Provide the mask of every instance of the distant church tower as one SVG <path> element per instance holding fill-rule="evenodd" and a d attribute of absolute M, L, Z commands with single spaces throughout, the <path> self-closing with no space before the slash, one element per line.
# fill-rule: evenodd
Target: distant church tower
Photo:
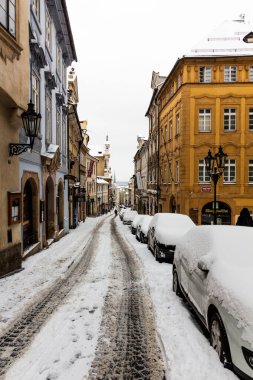
<path fill-rule="evenodd" d="M 110 159 L 110 144 L 108 136 L 108 133 L 106 136 L 105 146 L 104 163 L 104 176 L 110 178 L 112 177 L 111 173 L 111 169 L 109 161 Z"/>

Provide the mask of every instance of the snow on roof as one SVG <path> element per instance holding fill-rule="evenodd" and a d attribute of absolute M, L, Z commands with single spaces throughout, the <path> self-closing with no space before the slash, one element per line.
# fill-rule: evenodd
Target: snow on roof
<path fill-rule="evenodd" d="M 246 22 L 243 15 L 241 15 L 239 20 L 228 20 L 224 21 L 221 25 L 193 47 L 190 52 L 187 52 L 183 57 L 194 57 L 217 56 L 245 56 L 253 55 L 253 44 L 243 42 L 243 37 L 253 30 L 253 27 L 250 23 Z"/>
<path fill-rule="evenodd" d="M 97 178 L 97 184 L 107 184 L 108 186 L 108 182 L 101 178 Z"/>

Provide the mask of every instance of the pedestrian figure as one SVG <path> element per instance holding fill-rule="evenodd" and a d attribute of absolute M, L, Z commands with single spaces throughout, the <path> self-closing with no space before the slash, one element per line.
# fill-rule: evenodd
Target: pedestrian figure
<path fill-rule="evenodd" d="M 117 215 L 117 209 L 114 210 L 115 216 L 116 218 Z"/>
<path fill-rule="evenodd" d="M 251 216 L 250 215 L 248 208 L 243 208 L 240 213 L 240 217 L 239 215 L 236 225 L 243 226 L 248 226 L 253 227 L 253 221 Z"/>

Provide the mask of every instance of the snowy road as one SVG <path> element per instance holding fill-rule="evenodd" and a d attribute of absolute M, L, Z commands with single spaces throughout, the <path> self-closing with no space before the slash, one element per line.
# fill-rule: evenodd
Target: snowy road
<path fill-rule="evenodd" d="M 137 301 L 133 299 L 133 305 L 137 304 L 138 312 L 144 313 L 151 335 L 151 343 L 143 354 L 144 361 L 150 361 L 159 350 L 154 343 L 154 329 L 150 320 L 155 320 L 157 333 L 167 366 L 166 375 L 167 380 L 234 380 L 238 378 L 231 372 L 223 368 L 196 321 L 180 299 L 172 292 L 171 265 L 157 263 L 145 245 L 137 242 L 127 226 L 123 226 L 117 217 L 116 224 L 122 235 L 120 239 L 114 234 L 115 238 L 111 238 L 111 223 L 113 216 L 90 219 L 48 249 L 26 260 L 23 271 L 13 276 L 0 280 L 0 335 L 4 334 L 25 308 L 35 304 L 56 281 L 62 281 L 81 258 L 90 241 L 96 245 L 95 252 L 82 275 L 76 281 L 73 288 L 59 304 L 55 311 L 36 335 L 23 354 L 11 367 L 4 378 L 8 380 L 49 380 L 58 379 L 62 380 L 98 378 L 98 372 L 106 352 L 114 359 L 111 349 L 121 339 L 123 346 L 137 334 L 143 347 L 141 332 L 143 326 L 139 325 L 132 335 L 125 327 L 131 323 L 126 321 L 129 316 L 129 298 L 136 293 L 132 290 L 137 289 Z M 106 220 L 94 236 L 92 233 L 101 220 Z M 133 264 L 126 265 L 129 256 L 133 258 Z M 133 358 L 138 358 L 135 351 L 128 364 L 134 362 Z M 150 304 L 149 291 L 154 307 L 154 315 Z M 113 315 L 121 315 L 116 324 Z M 143 297 L 143 303 L 138 303 L 140 293 Z M 124 330 L 126 336 L 131 338 L 124 340 Z M 160 362 L 156 368 L 159 373 Z M 127 316 L 123 318 L 125 308 Z M 121 310 L 122 314 L 117 314 L 117 310 Z M 126 353 L 129 349 L 119 351 Z M 122 330 L 122 336 L 118 335 Z"/>

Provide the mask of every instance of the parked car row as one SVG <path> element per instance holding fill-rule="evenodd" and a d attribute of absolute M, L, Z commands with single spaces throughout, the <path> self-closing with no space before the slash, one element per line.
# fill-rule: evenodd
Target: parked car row
<path fill-rule="evenodd" d="M 225 367 L 233 370 L 240 378 L 248 380 L 253 378 L 253 243 L 253 231 L 251 227 L 229 226 L 196 226 L 187 215 L 167 213 L 158 213 L 153 216 L 136 214 L 131 223 L 131 231 L 141 243 L 146 243 L 157 261 L 168 261 L 172 263 L 173 279 L 173 291 L 179 296 L 184 298 L 191 307 L 202 324 L 209 334 L 211 345 L 216 351 L 221 361 Z"/>

